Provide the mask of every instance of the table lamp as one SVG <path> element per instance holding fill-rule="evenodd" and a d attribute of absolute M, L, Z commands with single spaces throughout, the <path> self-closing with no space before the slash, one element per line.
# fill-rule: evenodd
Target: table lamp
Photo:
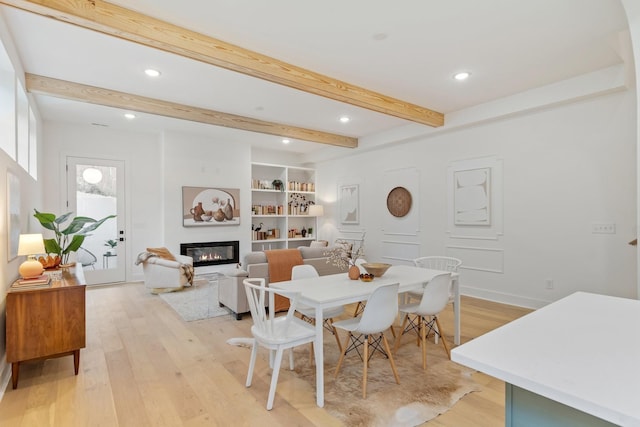
<path fill-rule="evenodd" d="M 321 205 L 314 204 L 309 207 L 309 216 L 320 217 L 324 215 L 324 213 L 323 206 Z"/>
<path fill-rule="evenodd" d="M 42 234 L 22 234 L 19 236 L 18 255 L 27 255 L 27 260 L 22 263 L 19 268 L 19 274 L 25 279 L 33 278 L 37 277 L 43 273 L 44 269 L 41 263 L 36 259 L 35 254 L 45 254 L 44 242 Z"/>

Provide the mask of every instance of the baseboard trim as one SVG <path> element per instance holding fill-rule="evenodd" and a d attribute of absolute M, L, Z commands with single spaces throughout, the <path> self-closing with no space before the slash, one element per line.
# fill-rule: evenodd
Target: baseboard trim
<path fill-rule="evenodd" d="M 549 304 L 554 301 L 539 300 L 534 298 L 524 297 L 512 294 L 504 293 L 483 289 L 473 288 L 462 286 L 460 288 L 460 293 L 463 295 L 490 301 L 495 302 L 533 309 L 539 309 Z"/>

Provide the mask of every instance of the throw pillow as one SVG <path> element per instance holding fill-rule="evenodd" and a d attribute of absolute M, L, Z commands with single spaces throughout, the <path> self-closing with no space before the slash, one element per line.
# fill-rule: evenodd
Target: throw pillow
<path fill-rule="evenodd" d="M 169 260 L 176 261 L 176 259 L 174 255 L 165 247 L 161 247 L 159 248 L 147 248 L 147 252 L 153 253 L 154 254 L 161 258 Z"/>
<path fill-rule="evenodd" d="M 321 240 L 317 241 L 313 241 L 310 243 L 310 247 L 314 248 L 317 247 L 327 247 L 328 245 L 328 241 L 324 240 Z"/>

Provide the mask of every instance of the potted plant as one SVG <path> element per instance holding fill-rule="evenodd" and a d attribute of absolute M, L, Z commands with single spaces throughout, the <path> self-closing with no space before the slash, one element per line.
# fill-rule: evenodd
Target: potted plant
<path fill-rule="evenodd" d="M 106 240 L 104 246 L 106 246 L 110 248 L 107 252 L 107 254 L 111 255 L 115 255 L 116 250 L 115 249 L 116 246 L 118 242 L 114 239 L 108 239 L 110 240 Z"/>
<path fill-rule="evenodd" d="M 59 217 L 52 213 L 46 213 L 40 212 L 35 209 L 34 217 L 38 220 L 43 227 L 54 232 L 55 238 L 44 239 L 44 243 L 47 254 L 54 254 L 59 260 L 59 264 L 64 265 L 68 264 L 69 254 L 76 251 L 80 248 L 89 232 L 95 230 L 107 220 L 111 218 L 115 218 L 115 215 L 110 215 L 99 220 L 83 216 L 73 217 L 73 212 L 69 212 Z M 64 225 L 68 220 L 72 220 L 68 225 Z"/>

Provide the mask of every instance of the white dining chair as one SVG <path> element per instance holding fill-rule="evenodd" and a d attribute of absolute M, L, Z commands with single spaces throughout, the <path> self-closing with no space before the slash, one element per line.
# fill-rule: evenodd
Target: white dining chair
<path fill-rule="evenodd" d="M 377 350 L 388 357 L 397 385 L 400 381 L 393 356 L 384 332 L 391 327 L 398 313 L 398 293 L 399 283 L 379 286 L 374 290 L 369 298 L 361 316 L 339 321 L 333 324 L 335 328 L 347 331 L 348 335 L 344 342 L 343 349 L 336 368 L 335 377 L 337 377 L 347 352 L 354 350 L 360 355 L 359 346 L 365 346 L 362 357 L 363 365 L 362 396 L 366 399 L 368 365 L 371 357 Z"/>
<path fill-rule="evenodd" d="M 405 334 L 413 331 L 417 334 L 419 343 L 422 348 L 422 355 L 423 369 L 426 369 L 427 354 L 426 353 L 426 339 L 430 332 L 434 332 L 441 340 L 448 357 L 450 360 L 450 351 L 446 342 L 442 328 L 437 316 L 446 307 L 449 297 L 449 288 L 451 284 L 451 273 L 448 272 L 439 274 L 433 277 L 424 287 L 420 302 L 400 305 L 399 310 L 403 319 L 402 326 L 394 344 L 394 352 L 395 354 L 400 346 L 402 338 Z"/>
<path fill-rule="evenodd" d="M 333 326 L 334 319 L 344 313 L 344 306 L 340 306 L 327 308 L 323 309 L 323 326 L 334 335 L 340 352 L 342 351 L 341 344 L 337 332 Z M 304 264 L 302 265 L 297 265 L 292 268 L 291 280 L 295 280 L 307 278 L 312 278 L 319 277 L 317 270 L 311 265 Z M 302 319 L 314 325 L 316 321 L 315 316 L 315 308 L 302 304 L 298 304 L 296 311 L 300 314 Z M 313 358 L 313 351 L 310 351 L 310 362 Z M 311 348 L 313 349 L 313 343 L 311 343 Z"/>
<path fill-rule="evenodd" d="M 422 268 L 445 271 L 456 273 L 463 262 L 458 258 L 442 256 L 427 256 L 414 259 L 413 262 L 415 266 Z M 410 296 L 417 299 L 422 299 L 422 292 L 409 292 Z M 449 292 L 449 302 L 453 302 L 454 298 L 454 294 L 451 286 Z"/>
<path fill-rule="evenodd" d="M 312 342 L 315 338 L 315 328 L 307 322 L 300 319 L 294 315 L 296 308 L 299 292 L 285 291 L 266 287 L 264 278 L 252 278 L 243 280 L 253 322 L 251 333 L 254 338 L 246 383 L 246 388 L 251 386 L 258 349 L 261 346 L 268 349 L 270 353 L 269 361 L 272 368 L 272 376 L 266 408 L 272 410 L 280 368 L 284 350 L 291 349 L 289 362 L 291 371 L 294 369 L 293 348 L 302 345 Z M 265 302 L 268 301 L 269 308 L 274 306 L 274 294 L 278 294 L 289 298 L 291 303 L 286 316 L 276 316 L 276 312 L 267 309 Z"/>

